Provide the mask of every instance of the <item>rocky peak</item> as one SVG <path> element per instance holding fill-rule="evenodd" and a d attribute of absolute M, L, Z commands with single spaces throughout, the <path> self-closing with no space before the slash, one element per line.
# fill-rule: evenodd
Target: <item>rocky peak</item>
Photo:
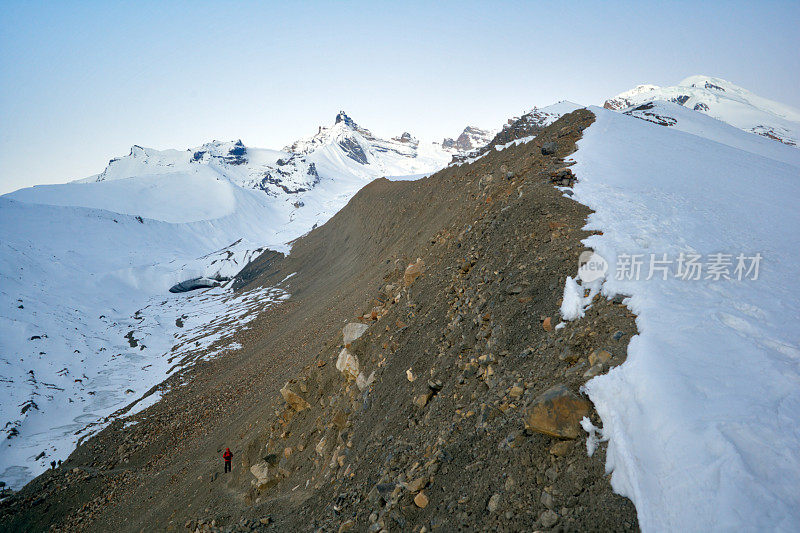
<path fill-rule="evenodd" d="M 358 125 L 347 115 L 345 111 L 340 110 L 335 119 L 335 124 L 343 123 L 347 126 L 354 129 L 358 129 Z"/>
<path fill-rule="evenodd" d="M 442 142 L 442 148 L 449 150 L 455 150 L 461 152 L 467 152 L 485 145 L 493 138 L 494 132 L 488 130 L 484 130 L 473 126 L 467 126 L 455 140 L 451 138 L 445 138 Z"/>
<path fill-rule="evenodd" d="M 417 139 L 412 136 L 409 132 L 405 132 L 401 135 L 392 139 L 393 140 L 401 143 L 408 144 L 416 144 L 418 143 Z"/>

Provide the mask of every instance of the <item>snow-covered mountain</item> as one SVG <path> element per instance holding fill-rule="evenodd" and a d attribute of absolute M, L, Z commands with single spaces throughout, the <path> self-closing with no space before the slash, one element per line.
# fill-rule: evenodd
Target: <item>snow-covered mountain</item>
<path fill-rule="evenodd" d="M 623 111 L 651 102 L 660 101 L 672 102 L 684 107 L 707 115 L 741 129 L 796 147 L 800 142 L 800 110 L 756 95 L 723 79 L 699 75 L 686 78 L 677 85 L 669 87 L 661 87 L 653 85 L 640 85 L 631 90 L 622 93 L 605 101 L 604 108 Z"/>
<path fill-rule="evenodd" d="M 101 173 L 73 183 L 32 187 L 0 197 L 0 389 L 0 426 L 3 448 L 0 457 L 0 479 L 16 488 L 46 468 L 51 460 L 66 458 L 77 439 L 101 427 L 109 416 L 138 399 L 179 367 L 182 351 L 166 353 L 177 345 L 223 349 L 224 339 L 208 326 L 227 314 L 238 317 L 259 299 L 262 304 L 284 298 L 283 288 L 253 295 L 234 296 L 222 287 L 188 295 L 169 291 L 220 285 L 266 248 L 287 252 L 289 242 L 329 219 L 364 185 L 377 177 L 427 174 L 445 166 L 455 154 L 436 143 L 419 141 L 407 133 L 390 140 L 378 138 L 340 111 L 332 125 L 279 151 L 247 147 L 241 141 L 208 143 L 190 150 L 156 150 L 135 145 L 126 156 L 112 159 Z"/>
<path fill-rule="evenodd" d="M 153 174 L 192 173 L 202 166 L 208 167 L 241 187 L 261 190 L 276 198 L 290 195 L 284 199 L 295 203 L 297 198 L 310 191 L 325 179 L 372 179 L 382 176 L 402 176 L 422 173 L 444 166 L 452 156 L 452 150 L 446 150 L 436 143 L 419 141 L 407 133 L 389 140 L 378 138 L 367 129 L 359 126 L 342 110 L 337 115 L 332 126 L 320 126 L 316 134 L 296 141 L 280 150 L 274 150 L 246 147 L 241 140 L 234 142 L 212 142 L 193 149 L 161 151 L 134 146 L 126 157 L 112 159 L 102 173 L 81 181 L 101 181 Z"/>

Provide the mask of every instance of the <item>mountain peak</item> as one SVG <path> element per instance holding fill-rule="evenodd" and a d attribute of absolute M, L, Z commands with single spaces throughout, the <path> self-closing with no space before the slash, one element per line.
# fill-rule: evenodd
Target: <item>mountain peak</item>
<path fill-rule="evenodd" d="M 678 85 L 666 87 L 641 85 L 629 91 L 624 92 L 606 101 L 603 107 L 613 110 L 627 112 L 628 109 L 658 100 L 675 103 L 681 106 L 707 115 L 741 129 L 793 146 L 800 146 L 800 110 L 759 96 L 724 79 L 703 75 L 695 75 L 682 80 Z M 675 121 L 673 116 L 667 122 Z"/>
<path fill-rule="evenodd" d="M 345 111 L 340 110 L 335 119 L 335 124 L 343 123 L 347 126 L 354 129 L 358 129 L 358 125 L 352 120 L 352 118 L 347 115 Z"/>

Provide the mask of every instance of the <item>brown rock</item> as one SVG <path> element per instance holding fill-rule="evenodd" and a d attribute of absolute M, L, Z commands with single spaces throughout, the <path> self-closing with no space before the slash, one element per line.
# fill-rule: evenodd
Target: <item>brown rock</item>
<path fill-rule="evenodd" d="M 297 394 L 289 389 L 289 384 L 287 383 L 280 391 L 283 398 L 289 406 L 293 409 L 298 412 L 302 411 L 311 407 L 309 403 Z"/>
<path fill-rule="evenodd" d="M 419 257 L 416 262 L 408 265 L 404 273 L 404 286 L 408 287 L 423 273 L 425 264 Z"/>
<path fill-rule="evenodd" d="M 421 409 L 425 407 L 433 395 L 433 392 L 429 390 L 425 393 L 420 394 L 414 397 L 413 403 L 419 408 Z"/>
<path fill-rule="evenodd" d="M 567 455 L 571 447 L 571 443 L 568 441 L 559 441 L 550 446 L 550 453 L 558 457 L 563 457 Z"/>
<path fill-rule="evenodd" d="M 597 364 L 604 364 L 608 362 L 612 358 L 612 354 L 606 350 L 597 350 L 592 352 L 589 356 L 589 363 L 592 367 Z"/>
<path fill-rule="evenodd" d="M 423 509 L 426 508 L 429 502 L 429 498 L 425 494 L 424 492 L 420 492 L 415 496 L 414 501 L 416 506 Z"/>
<path fill-rule="evenodd" d="M 573 393 L 563 385 L 559 384 L 549 389 L 536 398 L 531 406 L 527 411 L 525 417 L 525 428 L 555 437 L 574 439 L 581 435 L 580 421 L 584 416 L 588 416 L 590 411 L 590 403 Z"/>
<path fill-rule="evenodd" d="M 542 323 L 544 330 L 549 332 L 553 330 L 553 328 L 551 322 L 551 317 L 546 317 Z"/>
<path fill-rule="evenodd" d="M 406 484 L 406 488 L 412 493 L 417 493 L 421 491 L 427 485 L 428 479 L 427 477 L 419 477 Z"/>

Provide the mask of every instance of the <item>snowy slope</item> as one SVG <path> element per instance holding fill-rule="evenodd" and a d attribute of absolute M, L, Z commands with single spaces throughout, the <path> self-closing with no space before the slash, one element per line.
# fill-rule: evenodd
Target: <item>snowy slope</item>
<path fill-rule="evenodd" d="M 266 247 L 287 252 L 290 242 L 333 216 L 366 182 L 385 175 L 399 176 L 430 173 L 448 164 L 453 154 L 434 143 L 423 143 L 406 134 L 391 140 L 379 139 L 341 112 L 333 125 L 281 151 L 245 147 L 242 142 L 212 142 L 190 150 L 155 150 L 135 145 L 127 156 L 113 159 L 100 174 L 69 184 L 31 187 L 0 197 L 0 422 L 0 480 L 16 488 L 46 468 L 51 460 L 66 458 L 78 438 L 98 429 L 106 418 L 141 397 L 175 370 L 180 351 L 167 354 L 173 346 L 197 342 L 200 348 L 222 340 L 211 326 L 226 314 L 242 323 L 250 307 L 276 302 L 285 296 L 282 288 L 254 295 L 233 295 L 221 288 L 174 295 L 168 289 L 181 282 L 198 278 L 221 281 L 231 277 Z"/>
<path fill-rule="evenodd" d="M 652 85 L 641 85 L 606 101 L 604 108 L 622 111 L 645 103 L 659 100 L 673 102 L 692 110 L 697 111 L 741 129 L 796 147 L 800 142 L 800 111 L 790 106 L 769 100 L 754 94 L 723 79 L 705 76 L 692 76 L 682 81 L 677 85 L 669 87 L 660 87 Z"/>
<path fill-rule="evenodd" d="M 175 363 L 164 357 L 174 342 L 173 335 L 185 334 L 191 325 L 205 330 L 204 324 L 225 313 L 220 308 L 204 313 L 184 295 L 172 295 L 168 289 L 179 281 L 199 277 L 231 277 L 266 243 L 277 237 L 269 225 L 279 225 L 284 219 L 267 204 L 266 194 L 227 185 L 236 207 L 232 213 L 216 219 L 174 223 L 83 207 L 43 205 L 0 197 L 0 390 L 3 398 L 0 409 L 3 438 L 0 442 L 0 479 L 16 488 L 44 469 L 51 460 L 64 459 L 90 427 L 136 399 L 166 378 Z M 70 188 L 90 193 L 111 185 L 114 193 L 129 190 L 130 184 L 120 190 L 113 184 L 75 184 L 56 187 L 77 198 L 76 203 L 90 203 Z M 173 199 L 175 214 L 191 213 L 191 205 Z M 177 327 L 177 319 L 186 314 L 186 327 Z M 52 190 L 45 188 L 47 201 Z M 148 177 L 144 185 L 154 185 Z M 252 223 L 260 219 L 264 226 Z"/>
<path fill-rule="evenodd" d="M 794 150 L 787 150 L 785 145 L 763 136 L 742 135 L 742 130 L 698 112 L 686 108 L 676 103 L 664 101 L 654 101 L 630 108 L 623 113 L 649 122 L 695 135 L 762 156 L 789 163 L 797 161 L 797 155 Z"/>
<path fill-rule="evenodd" d="M 800 150 L 772 142 L 777 154 L 756 155 L 765 147 L 760 138 L 730 128 L 720 122 L 696 123 L 687 129 L 703 127 L 702 137 L 599 108 L 589 108 L 598 116 L 578 144 L 574 198 L 593 209 L 586 228 L 603 232 L 584 241 L 607 260 L 610 267 L 601 290 L 605 295 L 628 294 L 627 304 L 637 315 L 639 334 L 630 341 L 627 362 L 585 385 L 603 421 L 602 435 L 610 440 L 607 457 L 613 488 L 634 500 L 643 531 L 730 531 L 795 530 L 800 520 L 800 335 L 800 294 L 796 281 L 800 232 Z M 699 254 L 702 274 L 698 280 L 676 277 L 680 255 Z M 750 268 L 756 253 L 762 256 L 758 277 L 736 270 L 740 253 Z M 564 301 L 582 300 L 583 292 L 568 282 Z M 666 263 L 649 279 L 650 253 Z M 635 255 L 643 261 L 640 277 L 631 273 Z M 713 279 L 726 271 L 731 279 Z"/>

